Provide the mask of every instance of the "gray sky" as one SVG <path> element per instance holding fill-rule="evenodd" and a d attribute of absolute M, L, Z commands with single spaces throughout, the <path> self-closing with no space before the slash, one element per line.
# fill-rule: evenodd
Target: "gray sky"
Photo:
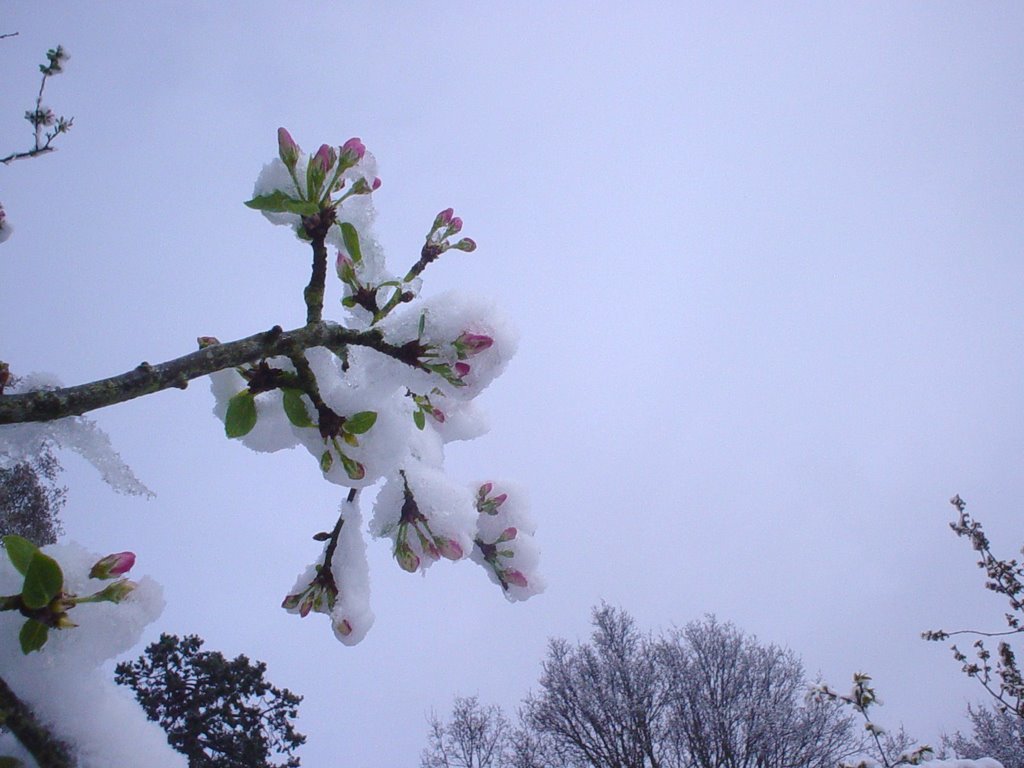
<path fill-rule="evenodd" d="M 644 627 L 665 627 L 714 612 L 766 640 L 788 645 L 838 688 L 857 670 L 872 672 L 883 700 L 882 723 L 902 722 L 922 740 L 960 726 L 966 702 L 980 698 L 942 646 L 917 639 L 926 627 L 999 626 L 1003 605 L 984 591 L 969 548 L 948 530 L 950 495 L 960 493 L 1007 557 L 1024 541 L 1018 508 L 1024 495 L 1022 134 L 1024 10 L 1018 3 L 699 4 L 691 3 L 109 3 L 40 5 L 23 1 L 0 4 L 0 31 L 20 34 L 0 43 L 2 149 L 22 149 L 44 50 L 60 42 L 72 53 L 67 73 L 49 83 L 46 102 L 76 122 L 56 155 L 0 168 L 0 197 L 17 232 L 0 250 L 0 355 L 16 372 L 51 371 L 73 384 L 191 352 L 198 334 L 233 339 L 274 325 L 300 326 L 309 256 L 300 243 L 243 206 L 283 124 L 306 149 L 359 135 L 381 164 L 377 231 L 395 267 L 413 262 L 435 212 L 454 205 L 480 249 L 447 256 L 426 272 L 426 293 L 453 288 L 494 296 L 521 329 L 518 356 L 482 399 L 493 428 L 482 440 L 449 446 L 448 472 L 465 480 L 503 478 L 529 488 L 548 585 L 546 594 L 512 606 L 472 563 L 438 564 L 425 580 L 398 570 L 384 541 L 369 545 L 376 626 L 358 648 L 340 646 L 323 617 L 294 618 L 277 606 L 318 547 L 309 536 L 333 522 L 341 490 L 324 482 L 305 451 L 259 456 L 224 438 L 205 382 L 97 413 L 125 459 L 159 496 L 148 502 L 113 495 L 78 458 L 67 456 L 67 534 L 98 551 L 136 550 L 139 570 L 163 582 L 169 607 L 152 632 L 200 633 L 211 648 L 267 660 L 270 679 L 303 695 L 304 765 L 415 766 L 426 735 L 425 713 L 464 693 L 512 708 L 536 682 L 547 636 L 586 636 L 590 607 L 602 598 L 631 610 Z"/>

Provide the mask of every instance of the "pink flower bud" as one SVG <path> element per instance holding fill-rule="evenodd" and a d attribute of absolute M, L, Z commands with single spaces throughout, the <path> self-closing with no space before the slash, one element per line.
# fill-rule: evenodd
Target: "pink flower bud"
<path fill-rule="evenodd" d="M 379 188 L 381 184 L 379 178 L 375 178 L 372 183 L 364 177 L 355 181 L 350 194 L 357 195 L 369 194 L 373 191 Z"/>
<path fill-rule="evenodd" d="M 406 545 L 395 548 L 395 558 L 402 569 L 411 573 L 416 572 L 419 567 L 420 563 L 419 557 L 413 553 L 409 547 Z"/>
<path fill-rule="evenodd" d="M 502 493 L 490 500 L 496 508 L 501 505 L 507 500 L 508 496 L 506 493 Z"/>
<path fill-rule="evenodd" d="M 493 344 L 493 338 L 488 335 L 464 332 L 455 341 L 456 349 L 468 356 L 474 355 L 489 349 Z"/>
<path fill-rule="evenodd" d="M 435 540 L 438 545 L 440 555 L 450 560 L 457 560 L 463 558 L 463 551 L 461 545 L 453 539 L 439 537 Z"/>
<path fill-rule="evenodd" d="M 495 543 L 505 542 L 510 541 L 515 539 L 518 533 L 517 529 L 514 527 L 509 527 L 504 530 Z"/>
<path fill-rule="evenodd" d="M 449 222 L 447 230 L 449 235 L 457 233 L 461 231 L 463 224 L 462 220 L 458 217 L 454 217 Z"/>
<path fill-rule="evenodd" d="M 454 212 L 452 208 L 448 208 L 437 214 L 433 226 L 434 230 L 447 226 L 452 219 Z"/>
<path fill-rule="evenodd" d="M 382 183 L 381 179 L 379 177 L 375 177 L 371 185 L 372 190 L 377 191 L 375 190 L 379 189 Z"/>
<path fill-rule="evenodd" d="M 121 552 L 106 556 L 93 565 L 89 575 L 92 579 L 108 579 L 120 576 L 128 572 L 134 565 L 136 558 L 135 554 L 131 552 Z"/>
<path fill-rule="evenodd" d="M 311 165 L 315 163 L 318 167 L 319 172 L 324 175 L 332 169 L 337 159 L 337 154 L 333 147 L 323 144 L 311 160 Z"/>
<path fill-rule="evenodd" d="M 468 237 L 461 239 L 450 247 L 466 252 L 471 252 L 475 250 L 477 246 L 474 240 Z"/>
<path fill-rule="evenodd" d="M 444 412 L 437 408 L 432 408 L 431 413 L 432 417 L 439 423 L 444 423 L 446 418 Z"/>
<path fill-rule="evenodd" d="M 290 169 L 294 170 L 300 153 L 300 149 L 289 133 L 285 128 L 281 127 L 278 131 L 279 156 L 283 163 Z"/>
<path fill-rule="evenodd" d="M 493 485 L 491 482 L 487 482 L 479 487 L 478 495 L 482 498 L 486 498 L 490 494 L 493 489 Z"/>
<path fill-rule="evenodd" d="M 337 253 L 336 264 L 336 271 L 339 278 L 346 283 L 351 283 L 355 281 L 355 273 L 353 261 L 343 252 L 339 250 Z"/>
<path fill-rule="evenodd" d="M 351 634 L 352 630 L 351 623 L 346 619 L 333 622 L 333 630 L 340 636 L 347 636 Z"/>
<path fill-rule="evenodd" d="M 509 569 L 504 571 L 502 575 L 507 583 L 520 587 L 525 588 L 528 586 L 528 582 L 524 574 L 517 570 L 513 569 Z"/>
<path fill-rule="evenodd" d="M 359 138 L 353 137 L 344 143 L 341 148 L 341 162 L 344 168 L 351 167 L 360 161 L 365 155 L 365 147 Z"/>
<path fill-rule="evenodd" d="M 457 362 L 454 364 L 454 368 L 455 376 L 459 379 L 463 379 L 469 374 L 471 369 L 468 363 L 461 362 Z"/>

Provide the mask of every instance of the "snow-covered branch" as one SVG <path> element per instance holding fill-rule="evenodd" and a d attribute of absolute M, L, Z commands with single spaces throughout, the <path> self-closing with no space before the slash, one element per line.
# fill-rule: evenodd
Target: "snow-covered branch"
<path fill-rule="evenodd" d="M 47 421 L 81 414 L 171 388 L 186 388 L 190 381 L 215 372 L 236 367 L 268 357 L 293 355 L 314 347 L 339 350 L 348 345 L 363 346 L 415 366 L 406 347 L 387 343 L 379 330 L 356 331 L 330 322 L 323 321 L 285 332 L 279 326 L 232 342 L 213 343 L 195 352 L 155 365 L 144 362 L 131 370 L 115 376 L 76 386 L 0 396 L 0 425 L 36 421 Z"/>

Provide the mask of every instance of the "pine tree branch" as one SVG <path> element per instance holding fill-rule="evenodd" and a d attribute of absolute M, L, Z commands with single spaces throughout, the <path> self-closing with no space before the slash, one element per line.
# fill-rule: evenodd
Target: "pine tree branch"
<path fill-rule="evenodd" d="M 184 389 L 191 380 L 219 371 L 279 355 L 289 356 L 320 345 L 340 354 L 346 345 L 365 346 L 415 367 L 422 367 L 418 360 L 410 358 L 407 348 L 387 343 L 379 330 L 357 331 L 328 322 L 320 321 L 287 332 L 276 326 L 268 331 L 230 342 L 213 344 L 190 354 L 156 365 L 144 362 L 132 370 L 116 376 L 76 386 L 14 394 L 0 395 L 0 424 L 48 421 L 81 414 L 174 387 Z"/>
<path fill-rule="evenodd" d="M 40 768 L 73 768 L 74 764 L 68 747 L 51 733 L 45 726 L 40 723 L 31 710 L 9 687 L 4 680 L 0 677 L 0 725 L 9 730 L 33 756 Z"/>

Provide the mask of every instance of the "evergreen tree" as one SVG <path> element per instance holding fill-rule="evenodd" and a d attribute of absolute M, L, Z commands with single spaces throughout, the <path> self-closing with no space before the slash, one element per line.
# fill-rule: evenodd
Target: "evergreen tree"
<path fill-rule="evenodd" d="M 301 697 L 273 686 L 264 679 L 265 662 L 252 663 L 243 654 L 229 661 L 220 652 L 200 651 L 204 641 L 193 634 L 181 639 L 174 635 L 162 634 L 159 641 L 148 646 L 143 655 L 133 662 L 122 662 L 116 668 L 115 681 L 131 687 L 150 720 L 158 721 L 167 733 L 170 745 L 188 757 L 190 768 L 297 768 L 301 761 L 291 753 L 306 739 L 292 726 Z M 284 758 L 284 762 L 271 762 L 272 753 Z"/>

